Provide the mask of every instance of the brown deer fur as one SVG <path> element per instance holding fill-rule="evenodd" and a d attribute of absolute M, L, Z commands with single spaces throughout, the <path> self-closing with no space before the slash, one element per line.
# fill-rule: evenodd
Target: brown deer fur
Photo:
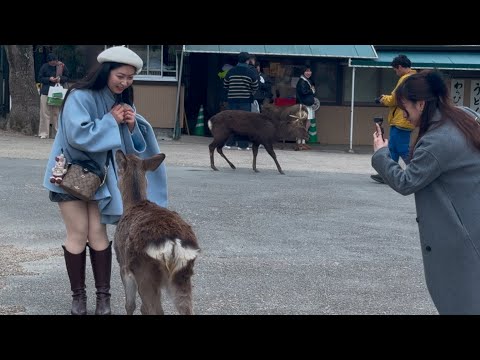
<path fill-rule="evenodd" d="M 166 156 L 162 153 L 144 160 L 134 155 L 126 155 L 120 150 L 115 154 L 118 167 L 119 178 L 118 185 L 123 199 L 123 214 L 118 223 L 114 239 L 114 246 L 125 292 L 126 300 L 125 306 L 127 314 L 132 315 L 136 306 L 137 288 L 142 301 L 141 314 L 164 314 L 161 304 L 161 289 L 166 288 L 172 298 L 176 308 L 180 314 L 193 314 L 191 278 L 193 271 L 194 262 L 200 250 L 194 233 L 191 227 L 175 212 L 159 206 L 147 199 L 146 192 L 147 186 L 146 171 L 153 171 L 160 165 Z"/>
<path fill-rule="evenodd" d="M 214 164 L 214 151 L 216 147 L 218 153 L 225 159 L 232 169 L 236 168 L 225 156 L 222 149 L 231 134 L 246 135 L 253 144 L 252 148 L 253 152 L 253 170 L 257 173 L 256 162 L 259 145 L 262 144 L 273 159 L 280 173 L 284 174 L 277 160 L 273 147 L 274 142 L 290 136 L 303 139 L 308 139 L 308 133 L 305 127 L 305 121 L 308 115 L 305 105 L 298 104 L 287 107 L 279 107 L 272 104 L 265 104 L 262 109 L 262 113 L 255 113 L 238 110 L 225 110 L 215 115 L 207 122 L 213 136 L 213 142 L 209 144 L 211 168 L 218 171 Z"/>

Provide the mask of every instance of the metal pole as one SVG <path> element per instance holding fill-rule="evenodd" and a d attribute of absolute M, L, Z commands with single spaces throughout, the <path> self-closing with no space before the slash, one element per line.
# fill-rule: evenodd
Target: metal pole
<path fill-rule="evenodd" d="M 355 84 L 355 72 L 356 68 L 352 66 L 352 86 L 351 103 L 350 122 L 350 147 L 348 151 L 350 153 L 354 153 L 353 148 L 353 126 L 354 106 Z"/>
<path fill-rule="evenodd" d="M 173 134 L 173 139 L 177 141 L 180 137 L 180 128 L 181 130 L 180 124 L 179 113 L 180 101 L 181 81 L 183 69 L 183 65 L 184 51 L 183 46 L 182 48 L 180 62 L 180 63 L 177 87 L 176 105 L 175 116 L 175 122 Z"/>

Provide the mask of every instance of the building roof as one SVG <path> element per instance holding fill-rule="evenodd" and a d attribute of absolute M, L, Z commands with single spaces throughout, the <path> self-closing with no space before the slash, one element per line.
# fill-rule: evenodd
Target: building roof
<path fill-rule="evenodd" d="M 349 66 L 354 67 L 389 68 L 391 68 L 391 63 L 394 57 L 401 53 L 407 56 L 412 63 L 412 68 L 417 69 L 433 68 L 437 69 L 460 70 L 480 70 L 480 50 L 464 52 L 458 51 L 402 51 L 398 52 L 388 51 L 382 51 L 378 50 L 378 59 L 351 59 Z"/>
<path fill-rule="evenodd" d="M 247 52 L 256 55 L 275 55 L 292 56 L 315 57 L 353 58 L 364 59 L 373 59 L 377 58 L 377 54 L 373 45 L 184 45 L 184 52 L 191 53 L 220 53 L 237 54 L 241 52 Z"/>

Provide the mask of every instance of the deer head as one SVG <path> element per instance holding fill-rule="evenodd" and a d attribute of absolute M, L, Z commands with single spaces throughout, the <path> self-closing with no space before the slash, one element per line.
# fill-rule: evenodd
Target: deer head
<path fill-rule="evenodd" d="M 158 168 L 165 158 L 165 154 L 162 153 L 143 160 L 134 154 L 125 155 L 121 150 L 118 150 L 115 155 L 119 175 L 118 186 L 122 195 L 122 198 L 124 205 L 129 205 L 141 201 L 146 200 L 147 184 L 146 171 L 152 171 Z"/>
<path fill-rule="evenodd" d="M 302 104 L 298 104 L 298 112 L 292 114 L 292 113 L 289 114 L 289 117 L 291 117 L 297 120 L 297 121 L 306 120 L 307 120 L 308 116 L 308 112 L 306 106 Z M 292 106 L 292 109 L 289 109 L 289 112 L 295 112 L 296 111 L 297 105 Z"/>

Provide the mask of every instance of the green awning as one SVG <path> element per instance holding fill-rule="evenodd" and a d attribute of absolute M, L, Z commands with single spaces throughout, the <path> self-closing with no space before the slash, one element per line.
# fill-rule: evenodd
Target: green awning
<path fill-rule="evenodd" d="M 271 55 L 292 56 L 315 57 L 349 58 L 364 59 L 373 59 L 377 58 L 376 51 L 372 45 L 184 45 L 184 52 L 191 53 L 218 53 L 237 54 L 244 51 L 256 55 Z"/>
<path fill-rule="evenodd" d="M 417 69 L 427 68 L 430 69 L 434 68 L 438 69 L 459 70 L 480 70 L 480 52 L 457 52 L 453 51 L 449 52 L 417 51 L 407 51 L 401 53 L 406 55 L 412 62 L 412 68 Z M 391 61 L 400 53 L 398 52 L 382 51 L 378 51 L 378 59 L 351 59 L 349 66 L 354 67 L 391 68 Z"/>

